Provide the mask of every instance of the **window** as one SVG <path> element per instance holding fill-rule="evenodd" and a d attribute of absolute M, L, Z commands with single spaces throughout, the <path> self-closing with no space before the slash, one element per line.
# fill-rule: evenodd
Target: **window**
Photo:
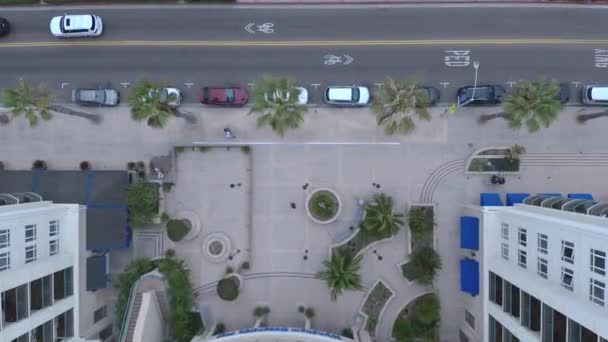
<path fill-rule="evenodd" d="M 594 333 L 585 327 L 581 325 L 575 321 L 568 319 L 568 342 L 585 342 L 590 341 L 594 342 L 598 341 L 598 336 Z"/>
<path fill-rule="evenodd" d="M 50 237 L 55 236 L 59 234 L 59 222 L 58 220 L 54 220 L 49 222 L 49 235 Z"/>
<path fill-rule="evenodd" d="M 5 248 L 10 246 L 10 230 L 6 229 L 2 229 L 1 231 L 0 229 L 0 248 Z"/>
<path fill-rule="evenodd" d="M 469 311 L 465 309 L 465 322 L 473 329 L 475 329 L 475 319 L 474 317 Z"/>
<path fill-rule="evenodd" d="M 31 245 L 33 246 L 26 246 L 25 251 L 25 262 L 28 263 L 36 261 L 36 245 Z"/>
<path fill-rule="evenodd" d="M 71 309 L 61 314 L 55 318 L 55 335 L 58 341 L 69 340 L 69 337 L 74 337 L 73 316 L 73 310 Z"/>
<path fill-rule="evenodd" d="M 604 306 L 605 290 L 605 283 L 592 278 L 590 280 L 590 295 L 589 299 L 593 302 L 599 305 Z"/>
<path fill-rule="evenodd" d="M 53 240 L 49 241 L 49 246 L 50 256 L 57 255 L 59 252 L 59 241 L 57 240 Z"/>
<path fill-rule="evenodd" d="M 45 277 L 41 278 L 35 280 L 30 283 L 30 310 L 33 311 L 39 310 L 52 305 L 51 277 L 50 275 Z"/>
<path fill-rule="evenodd" d="M 527 245 L 527 233 L 526 229 L 519 227 L 518 230 L 518 241 L 521 246 L 526 247 Z"/>
<path fill-rule="evenodd" d="M 518 265 L 523 268 L 526 268 L 527 258 L 527 252 L 523 250 L 518 250 Z"/>
<path fill-rule="evenodd" d="M 25 242 L 29 242 L 37 240 L 36 239 L 36 225 L 27 225 L 25 228 Z"/>
<path fill-rule="evenodd" d="M 468 342 L 470 341 L 467 335 L 461 330 L 459 330 L 459 342 Z"/>
<path fill-rule="evenodd" d="M 508 240 L 509 238 L 509 225 L 506 223 L 502 223 L 501 226 L 501 234 L 503 239 Z"/>
<path fill-rule="evenodd" d="M 606 258 L 606 253 L 602 251 L 593 249 L 591 249 L 591 261 L 590 263 L 591 267 L 591 271 L 601 275 L 605 275 L 606 273 L 606 266 L 605 262 Z"/>
<path fill-rule="evenodd" d="M 0 253 L 0 271 L 2 271 L 6 270 L 10 268 L 10 252 L 3 252 L 5 253 Z"/>
<path fill-rule="evenodd" d="M 107 315 L 107 306 L 105 305 L 94 311 L 94 323 L 96 323 L 101 320 L 105 318 Z"/>
<path fill-rule="evenodd" d="M 72 267 L 53 273 L 53 283 L 54 299 L 59 300 L 69 296 L 73 296 L 73 271 Z"/>
<path fill-rule="evenodd" d="M 548 263 L 547 259 L 541 258 L 539 256 L 537 264 L 537 271 L 538 275 L 546 279 L 547 279 L 548 275 Z"/>
<path fill-rule="evenodd" d="M 502 258 L 505 258 L 503 259 L 508 260 L 509 256 L 509 248 L 508 244 L 504 243 L 502 243 L 501 246 L 501 250 Z"/>
<path fill-rule="evenodd" d="M 562 286 L 567 289 L 571 291 L 573 290 L 573 278 L 574 274 L 573 270 L 570 269 L 565 267 L 562 267 L 561 278 Z"/>
<path fill-rule="evenodd" d="M 562 260 L 572 264 L 574 263 L 574 243 L 567 241 L 562 240 Z"/>
<path fill-rule="evenodd" d="M 545 254 L 549 253 L 548 252 L 548 236 L 544 234 L 538 233 L 537 237 L 538 251 L 539 252 Z"/>

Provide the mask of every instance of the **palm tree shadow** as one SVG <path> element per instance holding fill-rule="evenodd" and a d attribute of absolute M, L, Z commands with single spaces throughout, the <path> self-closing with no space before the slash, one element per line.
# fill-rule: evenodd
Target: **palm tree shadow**
<path fill-rule="evenodd" d="M 198 121 L 195 115 L 192 113 L 188 111 L 181 109 L 176 109 L 174 113 L 176 117 L 179 117 L 185 119 L 188 123 L 193 124 L 194 124 Z"/>
<path fill-rule="evenodd" d="M 55 105 L 49 105 L 49 109 L 57 113 L 59 113 L 74 116 L 83 118 L 87 119 L 96 124 L 98 124 L 102 121 L 102 117 L 100 115 L 96 114 L 87 113 L 74 110 L 70 108 L 60 105 L 53 104 Z"/>

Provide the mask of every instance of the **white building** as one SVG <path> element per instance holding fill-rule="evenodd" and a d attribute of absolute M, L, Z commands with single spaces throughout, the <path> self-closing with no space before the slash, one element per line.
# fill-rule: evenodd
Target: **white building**
<path fill-rule="evenodd" d="M 467 206 L 461 219 L 461 245 L 463 252 L 461 263 L 461 288 L 466 304 L 459 341 L 511 341 L 576 342 L 583 341 L 608 342 L 608 306 L 606 292 L 608 281 L 606 260 L 608 251 L 608 218 L 584 213 L 594 203 L 590 202 L 579 212 L 561 210 L 572 199 L 552 199 L 540 206 L 547 197 L 528 198 L 524 203 L 511 206 Z M 474 236 L 477 223 L 478 241 Z"/>
<path fill-rule="evenodd" d="M 87 263 L 97 257 L 85 250 L 86 232 L 86 207 L 75 204 L 57 204 L 47 201 L 41 201 L 40 196 L 32 193 L 23 194 L 0 194 L 0 291 L 2 307 L 0 319 L 0 342 L 56 341 L 65 337 L 67 341 L 72 337 L 103 341 L 112 337 L 112 324 L 109 308 L 103 304 L 107 302 L 107 294 L 105 290 L 87 291 Z"/>

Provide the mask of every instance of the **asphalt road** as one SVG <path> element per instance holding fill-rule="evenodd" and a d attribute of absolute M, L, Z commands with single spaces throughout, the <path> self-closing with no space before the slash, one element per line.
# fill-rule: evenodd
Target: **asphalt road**
<path fill-rule="evenodd" d="M 195 100 L 199 86 L 230 84 L 248 86 L 264 73 L 292 77 L 311 90 L 313 102 L 321 102 L 321 88 L 334 84 L 364 84 L 372 87 L 386 77 L 404 78 L 413 76 L 423 83 L 442 89 L 442 102 L 452 102 L 457 87 L 474 83 L 473 61 L 480 61 L 478 84 L 489 83 L 503 84 L 508 88 L 517 80 L 544 77 L 572 83 L 572 93 L 576 93 L 578 83 L 607 83 L 608 61 L 608 7 L 478 6 L 474 7 L 458 6 L 391 6 L 382 8 L 334 6 L 306 8 L 263 7 L 259 9 L 238 7 L 233 8 L 182 6 L 130 8 L 120 7 L 71 10 L 62 8 L 0 10 L 0 15 L 11 21 L 13 30 L 10 35 L 0 40 L 0 88 L 13 87 L 20 77 L 35 82 L 46 82 L 62 97 L 67 99 L 71 88 L 110 85 L 127 92 L 129 85 L 142 78 L 167 81 L 185 91 L 187 100 Z M 104 36 L 93 40 L 56 40 L 48 32 L 49 18 L 64 13 L 95 13 L 104 19 Z M 264 23 L 272 23 L 273 33 L 261 32 Z M 73 46 L 88 42 L 102 46 Z M 138 46 L 153 42 L 152 46 Z M 54 46 L 48 43 L 65 44 Z"/>

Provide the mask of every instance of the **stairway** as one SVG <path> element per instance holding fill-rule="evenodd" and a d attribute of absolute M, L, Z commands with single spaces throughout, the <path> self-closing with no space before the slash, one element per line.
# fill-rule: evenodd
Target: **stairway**
<path fill-rule="evenodd" d="M 134 301 L 132 309 L 130 313 L 128 324 L 127 333 L 125 341 L 128 342 L 132 342 L 133 340 L 134 332 L 137 322 L 138 317 L 142 302 L 142 293 L 137 293 Z"/>
<path fill-rule="evenodd" d="M 155 291 L 156 298 L 158 302 L 160 309 L 162 315 L 165 322 L 167 322 L 169 317 L 169 307 L 168 298 L 166 292 L 167 291 L 157 291 L 159 290 Z"/>

